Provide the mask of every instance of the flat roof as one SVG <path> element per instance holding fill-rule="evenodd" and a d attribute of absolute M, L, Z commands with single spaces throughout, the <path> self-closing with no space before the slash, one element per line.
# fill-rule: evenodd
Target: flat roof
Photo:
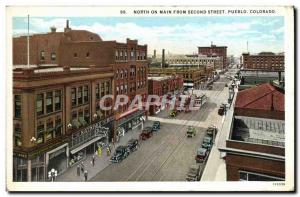
<path fill-rule="evenodd" d="M 250 143 L 260 144 L 267 145 L 285 147 L 285 122 L 282 120 L 269 119 L 249 117 L 243 116 L 234 116 L 234 122 L 233 129 L 231 138 L 234 140 L 244 141 Z"/>

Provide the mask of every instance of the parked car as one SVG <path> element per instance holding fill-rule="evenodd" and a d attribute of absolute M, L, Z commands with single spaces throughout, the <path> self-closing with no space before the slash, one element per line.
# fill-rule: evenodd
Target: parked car
<path fill-rule="evenodd" d="M 154 121 L 152 128 L 152 131 L 158 131 L 160 128 L 160 122 L 158 121 Z"/>
<path fill-rule="evenodd" d="M 227 105 L 223 104 L 219 107 L 218 112 L 218 114 L 221 116 L 223 116 L 225 112 L 226 108 L 226 106 Z"/>
<path fill-rule="evenodd" d="M 114 163 L 118 163 L 120 162 L 124 159 L 129 155 L 129 152 L 126 146 L 118 146 L 116 149 L 116 150 L 114 154 L 111 158 L 110 161 Z"/>
<path fill-rule="evenodd" d="M 177 110 L 171 110 L 169 114 L 170 117 L 176 117 L 177 113 Z"/>
<path fill-rule="evenodd" d="M 205 162 L 207 158 L 209 153 L 207 149 L 202 147 L 203 148 L 199 148 L 197 149 L 197 153 L 195 159 L 197 163 L 201 163 Z"/>
<path fill-rule="evenodd" d="M 202 148 L 210 149 L 212 145 L 212 138 L 210 136 L 206 135 L 203 140 L 202 144 Z"/>
<path fill-rule="evenodd" d="M 149 138 L 153 135 L 153 132 L 151 127 L 145 127 L 147 128 L 143 129 L 141 135 L 140 133 L 140 138 L 141 140 L 145 140 Z"/>
<path fill-rule="evenodd" d="M 129 152 L 132 152 L 137 150 L 138 148 L 138 143 L 139 145 L 138 139 L 130 139 L 127 144 L 127 148 Z"/>
<path fill-rule="evenodd" d="M 186 181 L 200 181 L 201 176 L 203 171 L 203 166 L 198 164 L 194 165 L 192 165 L 190 166 L 186 176 Z"/>
<path fill-rule="evenodd" d="M 215 127 L 217 126 L 212 125 L 208 127 L 206 131 L 206 134 L 211 137 L 213 137 L 211 138 L 215 137 L 218 131 L 219 130 Z"/>
<path fill-rule="evenodd" d="M 186 136 L 189 137 L 194 137 L 196 134 L 196 129 L 194 127 L 190 126 L 187 128 L 187 131 Z"/>

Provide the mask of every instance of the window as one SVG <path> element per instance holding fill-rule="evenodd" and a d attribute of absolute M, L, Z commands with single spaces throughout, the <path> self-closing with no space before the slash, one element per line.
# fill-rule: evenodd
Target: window
<path fill-rule="evenodd" d="M 77 118 L 77 111 L 73 110 L 75 111 L 72 111 L 72 120 L 76 120 Z"/>
<path fill-rule="evenodd" d="M 78 105 L 82 104 L 83 103 L 82 96 L 82 87 L 79 87 L 78 89 L 78 93 L 77 97 L 78 101 Z"/>
<path fill-rule="evenodd" d="M 15 95 L 14 98 L 15 102 L 14 100 L 15 104 L 14 102 L 14 111 L 15 109 L 14 114 L 15 118 L 20 118 L 21 116 L 21 95 Z"/>
<path fill-rule="evenodd" d="M 110 82 L 108 81 L 104 84 L 106 85 L 105 90 L 106 90 L 106 94 L 110 94 Z"/>
<path fill-rule="evenodd" d="M 74 57 L 77 58 L 78 56 L 78 54 L 76 53 L 74 53 Z"/>
<path fill-rule="evenodd" d="M 45 129 L 44 128 L 44 124 L 41 122 L 39 122 L 39 125 L 37 127 L 37 143 L 39 144 L 44 142 L 44 133 Z"/>
<path fill-rule="evenodd" d="M 56 54 L 57 53 L 53 52 L 51 54 L 51 59 L 52 61 L 56 60 Z"/>
<path fill-rule="evenodd" d="M 36 110 L 37 116 L 43 115 L 44 113 L 44 94 L 38 94 L 37 97 L 36 106 Z"/>
<path fill-rule="evenodd" d="M 127 59 L 127 51 L 124 51 L 124 55 L 126 61 Z"/>
<path fill-rule="evenodd" d="M 135 59 L 134 55 L 134 51 L 132 51 L 131 50 L 130 55 L 131 60 L 134 60 Z"/>
<path fill-rule="evenodd" d="M 96 85 L 96 99 L 100 99 L 100 87 L 99 86 L 101 85 L 97 84 Z"/>
<path fill-rule="evenodd" d="M 89 99 L 88 92 L 88 87 L 86 84 L 84 87 L 84 103 L 88 103 Z"/>
<path fill-rule="evenodd" d="M 73 107 L 76 106 L 76 88 L 72 88 L 71 90 L 71 94 L 72 104 Z"/>
<path fill-rule="evenodd" d="M 52 140 L 50 139 L 54 138 L 54 134 L 53 121 L 50 119 L 47 120 L 46 129 L 45 135 L 46 141 Z"/>
<path fill-rule="evenodd" d="M 62 132 L 62 123 L 61 116 L 56 116 L 55 123 L 55 137 L 60 136 L 61 136 Z"/>
<path fill-rule="evenodd" d="M 103 81 L 101 84 L 101 96 L 102 98 L 105 94 L 105 83 Z"/>
<path fill-rule="evenodd" d="M 42 51 L 40 53 L 40 60 L 44 61 L 45 59 L 45 53 L 46 52 Z"/>
<path fill-rule="evenodd" d="M 84 110 L 84 119 L 88 124 L 90 122 L 90 118 L 89 109 L 87 106 Z"/>
<path fill-rule="evenodd" d="M 22 138 L 21 140 L 22 136 L 21 128 L 20 124 L 15 124 L 14 127 L 14 145 L 17 146 L 22 146 Z"/>
<path fill-rule="evenodd" d="M 86 58 L 89 58 L 90 55 L 88 51 L 86 54 Z"/>
<path fill-rule="evenodd" d="M 118 58 L 119 56 L 119 52 L 117 50 L 115 53 L 116 58 L 115 56 L 115 58 L 116 60 L 120 59 Z"/>
<path fill-rule="evenodd" d="M 136 54 L 138 60 L 140 60 L 140 54 L 141 53 L 137 52 L 137 56 Z"/>
<path fill-rule="evenodd" d="M 47 92 L 46 95 L 46 113 L 50 113 L 53 112 L 53 93 L 51 92 Z"/>
<path fill-rule="evenodd" d="M 62 102 L 61 95 L 61 90 L 57 90 L 56 92 L 55 90 L 55 111 L 57 111 L 61 110 L 61 100 Z"/>
<path fill-rule="evenodd" d="M 116 93 L 118 96 L 119 92 L 119 86 L 117 86 L 116 89 Z"/>
<path fill-rule="evenodd" d="M 272 176 L 264 174 L 257 173 L 253 172 L 239 171 L 240 179 L 240 181 L 284 181 L 284 178 Z"/>

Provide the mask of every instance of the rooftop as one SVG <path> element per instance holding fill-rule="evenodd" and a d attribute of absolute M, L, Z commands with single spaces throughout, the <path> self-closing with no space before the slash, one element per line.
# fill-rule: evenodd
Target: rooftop
<path fill-rule="evenodd" d="M 242 116 L 235 116 L 234 121 L 233 128 L 231 136 L 231 139 L 234 140 L 242 141 L 250 143 L 266 145 L 285 147 L 285 122 L 282 120 L 267 119 Z"/>
<path fill-rule="evenodd" d="M 277 89 L 277 88 L 268 83 L 267 83 L 254 87 L 240 91 L 237 93 L 237 97 L 235 105 L 235 108 L 239 108 L 258 109 L 274 111 L 285 111 L 284 102 L 284 94 L 278 90 Z"/>

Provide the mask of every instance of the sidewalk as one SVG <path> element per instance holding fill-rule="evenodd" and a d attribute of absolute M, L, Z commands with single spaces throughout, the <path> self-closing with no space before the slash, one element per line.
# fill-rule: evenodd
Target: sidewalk
<path fill-rule="evenodd" d="M 92 179 L 92 178 L 105 168 L 110 165 L 112 164 L 109 160 L 113 153 L 114 155 L 115 148 L 121 145 L 126 145 L 129 140 L 133 138 L 139 139 L 138 138 L 141 131 L 141 125 L 133 130 L 127 132 L 125 135 L 121 137 L 118 143 L 115 143 L 115 147 L 111 144 L 112 149 L 110 157 L 106 155 L 106 150 L 102 148 L 102 156 L 95 155 L 95 164 L 93 167 L 91 162 L 92 160 L 92 155 L 87 155 L 85 159 L 83 161 L 85 168 L 88 172 L 88 180 Z M 80 175 L 81 176 L 77 176 L 77 164 L 75 164 L 75 165 L 67 169 L 68 170 L 61 175 L 60 175 L 56 178 L 56 182 L 76 182 L 85 181 L 82 171 Z"/>

